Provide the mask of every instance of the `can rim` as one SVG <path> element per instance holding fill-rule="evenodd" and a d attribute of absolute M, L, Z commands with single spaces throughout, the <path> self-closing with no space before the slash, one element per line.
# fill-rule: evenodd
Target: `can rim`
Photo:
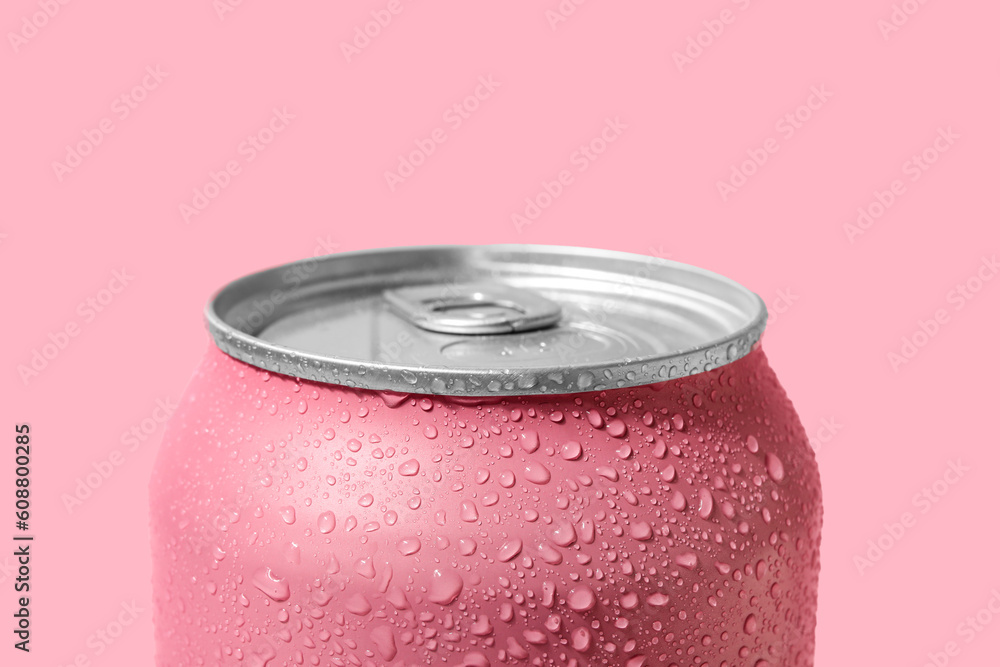
<path fill-rule="evenodd" d="M 768 317 L 766 305 L 759 295 L 733 280 L 715 272 L 688 264 L 659 258 L 655 260 L 661 266 L 685 271 L 719 283 L 751 299 L 756 309 L 746 324 L 722 338 L 667 354 L 626 360 L 613 366 L 613 379 L 584 383 L 579 376 L 574 383 L 559 378 L 566 370 L 558 366 L 531 367 L 531 375 L 542 380 L 525 386 L 519 373 L 503 369 L 484 367 L 409 366 L 397 363 L 375 364 L 370 361 L 315 354 L 264 340 L 227 322 L 219 308 L 228 298 L 256 284 L 265 284 L 268 278 L 318 262 L 329 262 L 412 252 L 455 252 L 470 250 L 486 253 L 539 253 L 626 262 L 647 262 L 654 258 L 640 254 L 584 247 L 529 244 L 445 245 L 374 248 L 313 257 L 271 267 L 236 279 L 216 291 L 203 309 L 205 324 L 216 345 L 226 354 L 261 369 L 312 381 L 378 391 L 454 396 L 515 396 L 539 394 L 571 394 L 654 384 L 700 373 L 731 363 L 747 355 L 759 343 Z M 471 375 L 482 380 L 474 384 L 467 381 Z M 591 379 L 596 373 L 589 368 Z"/>

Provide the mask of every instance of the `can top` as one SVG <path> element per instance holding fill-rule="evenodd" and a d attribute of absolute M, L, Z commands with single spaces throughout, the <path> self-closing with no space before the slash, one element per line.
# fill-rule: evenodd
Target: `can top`
<path fill-rule="evenodd" d="M 314 381 L 376 390 L 457 396 L 489 396 L 573 393 L 650 384 L 706 371 L 745 356 L 762 335 L 768 312 L 759 296 L 721 275 L 680 263 L 622 252 L 560 246 L 492 245 L 392 248 L 335 254 L 280 266 L 238 279 L 220 290 L 206 306 L 206 323 L 218 347 L 229 355 L 263 369 Z"/>

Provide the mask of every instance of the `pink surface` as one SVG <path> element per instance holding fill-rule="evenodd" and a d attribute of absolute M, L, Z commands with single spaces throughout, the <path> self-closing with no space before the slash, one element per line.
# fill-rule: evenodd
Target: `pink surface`
<path fill-rule="evenodd" d="M 211 347 L 165 434 L 151 483 L 156 664 L 295 664 L 495 667 L 509 662 L 572 667 L 605 664 L 633 667 L 691 664 L 811 667 L 813 663 L 821 516 L 817 461 L 790 403 L 758 346 L 746 357 L 710 372 L 655 385 L 560 396 L 446 398 L 357 390 L 299 380 L 255 369 Z"/>
<path fill-rule="evenodd" d="M 1000 6 L 988 3 L 851 2 L 835 4 L 743 1 L 679 6 L 650 2 L 432 3 L 279 4 L 258 2 L 137 3 L 13 0 L 2 10 L 7 53 L 1 58 L 5 130 L 0 262 L 5 289 L 3 416 L 10 438 L 0 483 L 13 490 L 13 424 L 30 422 L 33 432 L 33 651 L 27 656 L 3 645 L 3 664 L 146 665 L 152 650 L 146 488 L 164 417 L 181 394 L 206 347 L 200 309 L 213 291 L 237 275 L 318 253 L 389 245 L 508 242 L 575 244 L 658 255 L 719 271 L 757 291 L 773 309 L 763 346 L 819 452 L 825 510 L 816 664 L 989 664 L 1000 651 L 995 504 L 998 298 L 996 177 Z M 64 498 L 113 456 L 111 476 L 69 512 Z M 0 606 L 10 625 L 14 606 L 12 556 L 0 556 Z M 389 6 L 398 13 L 356 54 L 342 48 Z M 42 371 L 24 381 L 19 370 L 55 338 Z M 0 493 L 9 522 L 0 535 L 13 533 L 13 491 Z M 99 635 L 120 621 L 128 623 L 109 646 Z M 96 144 L 85 157 L 67 156 L 81 141 Z"/>

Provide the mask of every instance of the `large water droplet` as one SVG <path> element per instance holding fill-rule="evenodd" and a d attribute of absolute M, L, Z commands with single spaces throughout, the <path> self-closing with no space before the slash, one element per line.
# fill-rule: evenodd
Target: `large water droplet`
<path fill-rule="evenodd" d="M 289 599 L 290 595 L 290 588 L 288 584 L 285 580 L 274 575 L 269 566 L 255 572 L 251 578 L 252 584 L 275 601 L 284 601 Z"/>
<path fill-rule="evenodd" d="M 574 527 L 569 521 L 561 520 L 556 523 L 549 533 L 550 539 L 557 545 L 561 547 L 568 547 L 576 541 L 577 537 Z"/>
<path fill-rule="evenodd" d="M 651 539 L 653 535 L 653 530 L 649 523 L 644 521 L 639 521 L 632 524 L 630 528 L 630 533 L 631 537 L 637 540 L 644 541 Z"/>
<path fill-rule="evenodd" d="M 449 570 L 434 570 L 428 592 L 428 599 L 440 605 L 447 605 L 455 601 L 461 593 L 464 583 L 462 579 L 456 572 Z"/>
<path fill-rule="evenodd" d="M 521 446 L 527 453 L 533 453 L 540 447 L 540 441 L 537 432 L 533 430 L 528 430 L 521 433 L 519 440 Z"/>
<path fill-rule="evenodd" d="M 355 572 L 364 577 L 370 579 L 375 579 L 376 573 L 371 556 L 357 560 L 354 566 Z"/>
<path fill-rule="evenodd" d="M 475 621 L 469 630 L 473 635 L 480 636 L 487 636 L 493 632 L 493 627 L 489 620 L 486 616 L 481 614 L 482 615 L 477 616 Z"/>
<path fill-rule="evenodd" d="M 593 608 L 596 604 L 597 599 L 596 595 L 589 585 L 582 584 L 569 591 L 566 598 L 566 602 L 570 609 L 579 612 L 587 611 Z"/>
<path fill-rule="evenodd" d="M 542 542 L 538 547 L 539 557 L 545 562 L 551 565 L 557 565 L 562 562 L 563 559 L 562 554 L 547 542 Z"/>
<path fill-rule="evenodd" d="M 582 653 L 585 653 L 589 651 L 592 645 L 592 636 L 590 632 L 587 628 L 581 627 L 574 630 L 571 635 L 571 644 L 574 649 Z"/>
<path fill-rule="evenodd" d="M 647 597 L 646 601 L 650 606 L 655 607 L 663 607 L 669 604 L 669 597 L 662 593 L 656 592 Z"/>
<path fill-rule="evenodd" d="M 624 437 L 627 433 L 627 426 L 623 420 L 615 418 L 608 421 L 606 429 L 607 433 L 613 437 L 618 438 Z"/>
<path fill-rule="evenodd" d="M 576 441 L 571 440 L 562 444 L 560 451 L 561 457 L 566 460 L 578 460 L 582 454 L 582 445 Z"/>
<path fill-rule="evenodd" d="M 707 519 L 711 516 L 713 508 L 713 498 L 710 491 L 702 487 L 698 492 L 698 498 L 699 502 L 698 513 L 701 518 Z"/>
<path fill-rule="evenodd" d="M 696 568 L 698 563 L 697 555 L 692 552 L 682 552 L 684 553 L 677 554 L 674 559 L 678 565 L 687 569 L 692 570 Z"/>
<path fill-rule="evenodd" d="M 774 481 L 779 482 L 783 481 L 785 474 L 784 466 L 781 460 L 775 455 L 771 453 L 767 453 L 765 459 L 765 464 L 769 475 Z"/>
<path fill-rule="evenodd" d="M 671 505 L 675 510 L 682 511 L 686 509 L 687 505 L 687 501 L 684 495 L 679 491 L 675 491 L 672 496 L 670 500 Z"/>
<path fill-rule="evenodd" d="M 398 542 L 397 547 L 401 554 L 406 555 L 411 555 L 418 552 L 421 548 L 421 544 L 418 538 L 413 537 L 403 539 Z"/>
<path fill-rule="evenodd" d="M 551 478 L 551 473 L 543 464 L 536 462 L 530 462 L 525 467 L 525 478 L 529 481 L 536 484 L 545 484 L 549 482 Z"/>
<path fill-rule="evenodd" d="M 347 599 L 344 604 L 346 609 L 350 612 L 357 615 L 362 616 L 366 615 L 371 612 L 372 608 L 370 601 L 363 595 L 358 592 Z"/>
<path fill-rule="evenodd" d="M 383 659 L 388 661 L 394 659 L 397 653 L 394 634 L 391 627 L 383 625 L 375 628 L 371 631 L 371 636 L 376 648 Z"/>
<path fill-rule="evenodd" d="M 472 501 L 462 501 L 460 508 L 460 517 L 463 521 L 470 522 L 476 522 L 479 518 L 477 507 Z"/>
<path fill-rule="evenodd" d="M 498 555 L 499 560 L 506 562 L 510 561 L 519 554 L 522 548 L 522 540 L 516 537 L 510 539 L 503 544 L 500 548 Z"/>

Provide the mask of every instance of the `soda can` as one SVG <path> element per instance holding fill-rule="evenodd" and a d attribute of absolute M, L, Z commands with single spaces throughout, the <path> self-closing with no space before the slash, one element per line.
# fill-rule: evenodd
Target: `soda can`
<path fill-rule="evenodd" d="M 466 666 L 787 667 L 813 665 L 821 521 L 820 485 L 816 461 L 802 426 L 759 345 L 768 312 L 758 296 L 731 280 L 691 266 L 632 254 L 568 247 L 503 245 L 400 248 L 338 254 L 273 268 L 235 281 L 216 294 L 205 310 L 211 346 L 163 437 L 150 486 L 156 665 Z"/>

